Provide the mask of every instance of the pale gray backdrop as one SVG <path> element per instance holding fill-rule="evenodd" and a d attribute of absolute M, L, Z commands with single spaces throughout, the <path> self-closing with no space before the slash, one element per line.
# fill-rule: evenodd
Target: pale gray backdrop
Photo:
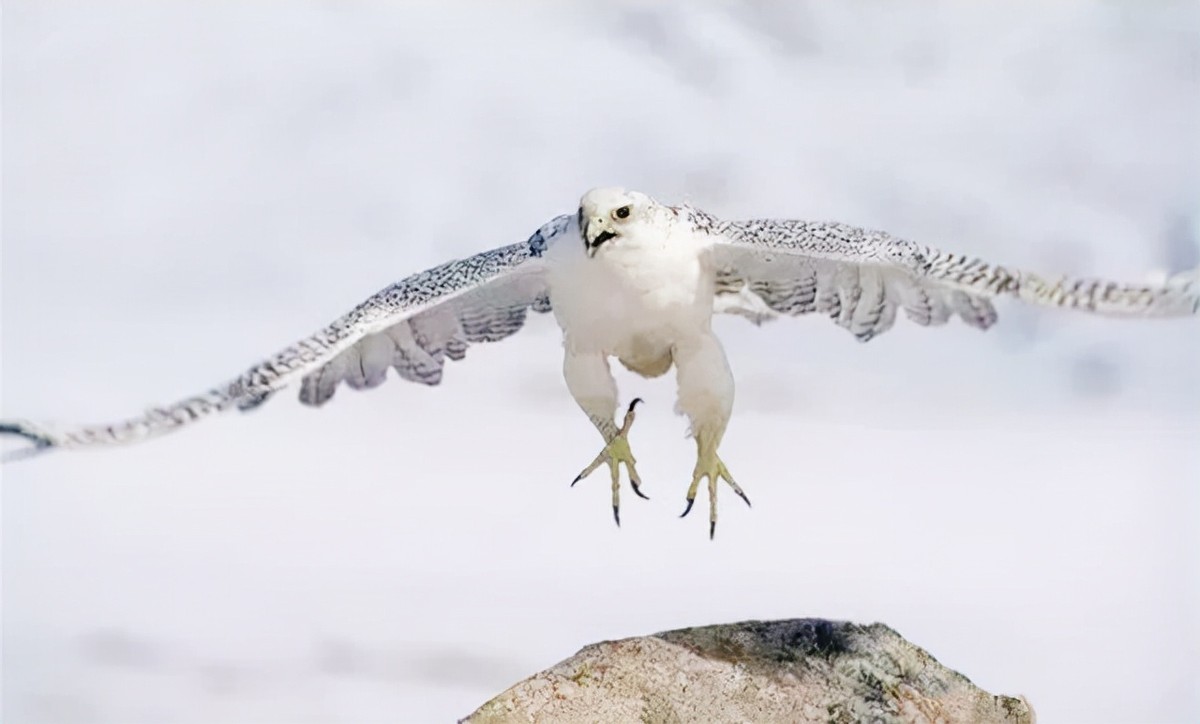
<path fill-rule="evenodd" d="M 717 541 L 709 542 L 703 513 L 678 521 L 694 451 L 673 408 L 673 382 L 621 378 L 624 394 L 649 401 L 632 435 L 651 502 L 627 496 L 622 529 L 613 527 L 604 476 L 566 487 L 600 441 L 561 383 L 558 334 L 547 316 L 504 344 L 473 349 L 434 390 L 394 381 L 368 395 L 344 390 L 322 411 L 301 408 L 290 391 L 252 415 L 232 415 L 141 447 L 61 455 L 3 468 L 4 722 L 446 721 L 588 642 L 696 624 L 805 615 L 887 623 L 987 689 L 1028 696 L 1045 721 L 1195 721 L 1200 719 L 1200 329 L 1196 323 L 1122 323 L 1000 304 L 1001 324 L 985 335 L 956 324 L 932 330 L 905 323 L 866 346 L 817 316 L 756 329 L 737 319 L 719 320 L 740 388 L 723 456 L 756 503 L 751 511 L 726 494 Z M 622 184 L 729 216 L 776 215 L 846 220 L 1017 266 L 1139 280 L 1197 264 L 1200 13 L 1195 3 L 760 3 L 755 11 L 736 3 L 47 3 L 5 2 L 3 21 L 3 416 L 100 421 L 206 388 L 327 321 L 390 281 L 450 258 L 523 238 L 593 185 Z"/>

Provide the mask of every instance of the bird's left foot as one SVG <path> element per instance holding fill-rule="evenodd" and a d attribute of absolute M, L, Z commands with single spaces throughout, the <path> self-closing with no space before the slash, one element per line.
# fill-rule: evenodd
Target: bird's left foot
<path fill-rule="evenodd" d="M 628 433 L 634 420 L 634 408 L 643 400 L 636 398 L 630 404 L 624 418 L 623 423 L 616 436 L 605 446 L 597 457 L 571 482 L 572 487 L 606 462 L 610 468 L 612 485 L 612 506 L 614 521 L 620 526 L 619 507 L 620 474 L 619 469 L 621 464 L 625 465 L 628 472 L 631 486 L 635 494 L 644 499 L 649 499 L 640 489 L 641 481 L 635 466 L 636 461 L 631 451 L 628 440 Z"/>
<path fill-rule="evenodd" d="M 717 455 L 715 451 L 700 454 L 693 474 L 693 478 L 687 492 L 686 501 L 686 508 L 680 517 L 686 517 L 691 510 L 697 494 L 700 481 L 706 478 L 708 482 L 707 486 L 710 500 L 710 539 L 714 537 L 717 518 L 717 495 L 718 479 L 723 480 L 731 486 L 735 493 L 741 497 L 749 507 L 751 503 L 749 499 L 741 488 L 732 477 L 724 464 Z"/>

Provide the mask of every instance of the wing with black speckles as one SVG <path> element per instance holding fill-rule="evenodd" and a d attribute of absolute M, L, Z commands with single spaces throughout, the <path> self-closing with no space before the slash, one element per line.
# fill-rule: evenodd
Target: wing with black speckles
<path fill-rule="evenodd" d="M 954 315 L 975 328 L 988 329 L 997 319 L 991 298 L 1012 297 L 1033 304 L 1070 308 L 1103 315 L 1126 317 L 1166 317 L 1195 315 L 1200 307 L 1200 280 L 1182 275 L 1162 285 L 1121 283 L 1102 280 L 1060 278 L 1052 279 L 906 241 L 882 232 L 836 223 L 777 220 L 724 221 L 687 206 L 678 210 L 697 230 L 720 237 L 714 248 L 718 288 L 717 310 L 740 314 L 758 322 L 777 316 L 824 313 L 864 342 L 891 328 L 899 310 L 919 325 L 940 325 Z"/>
<path fill-rule="evenodd" d="M 23 437 L 32 445 L 4 454 L 7 461 L 58 448 L 78 448 L 138 442 L 181 428 L 215 413 L 234 408 L 242 410 L 256 408 L 280 389 L 299 381 L 301 402 L 318 406 L 328 401 L 342 382 L 357 390 L 381 385 L 392 368 L 400 378 L 434 386 L 440 382 L 445 361 L 462 359 L 471 343 L 504 339 L 522 328 L 528 311 L 545 312 L 551 310 L 541 254 L 568 226 L 571 218 L 563 215 L 546 224 L 525 241 L 447 263 L 392 284 L 319 331 L 255 365 L 236 378 L 196 396 L 150 410 L 138 416 L 108 424 L 60 426 L 19 421 L 0 421 L 0 433 Z"/>

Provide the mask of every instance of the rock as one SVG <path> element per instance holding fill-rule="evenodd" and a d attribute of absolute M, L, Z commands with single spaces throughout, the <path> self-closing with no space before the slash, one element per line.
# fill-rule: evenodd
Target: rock
<path fill-rule="evenodd" d="M 883 624 L 862 625 L 817 619 L 758 621 L 685 629 L 587 646 L 574 656 L 519 683 L 490 700 L 461 722 L 480 724 L 504 722 L 866 722 L 993 722 L 1034 723 L 1035 715 L 1025 699 L 988 694 Z"/>

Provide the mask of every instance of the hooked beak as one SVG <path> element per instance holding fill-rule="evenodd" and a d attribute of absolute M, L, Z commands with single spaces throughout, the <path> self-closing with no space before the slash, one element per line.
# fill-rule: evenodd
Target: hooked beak
<path fill-rule="evenodd" d="M 606 242 L 618 236 L 609 226 L 607 220 L 602 217 L 587 218 L 582 209 L 579 210 L 578 219 L 582 237 L 589 257 L 595 255 L 597 249 Z"/>

